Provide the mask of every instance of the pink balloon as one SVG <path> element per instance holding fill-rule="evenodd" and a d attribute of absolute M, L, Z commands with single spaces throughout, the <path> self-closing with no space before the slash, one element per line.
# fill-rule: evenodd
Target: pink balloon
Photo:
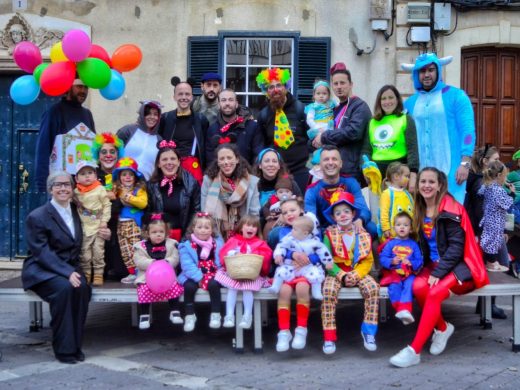
<path fill-rule="evenodd" d="M 173 267 L 165 260 L 159 260 L 153 262 L 146 271 L 146 283 L 150 290 L 156 294 L 160 294 L 165 292 L 172 287 L 176 280 L 175 273 Z"/>
<path fill-rule="evenodd" d="M 84 60 L 89 55 L 91 48 L 91 41 L 88 35 L 84 31 L 80 30 L 69 30 L 64 36 L 62 42 L 62 48 L 64 53 L 68 59 L 74 62 L 79 62 Z"/>
<path fill-rule="evenodd" d="M 13 57 L 16 64 L 23 70 L 28 73 L 32 73 L 36 67 L 42 63 L 42 57 L 41 53 L 39 49 L 34 43 L 27 41 L 22 41 L 16 45 L 13 53 Z"/>

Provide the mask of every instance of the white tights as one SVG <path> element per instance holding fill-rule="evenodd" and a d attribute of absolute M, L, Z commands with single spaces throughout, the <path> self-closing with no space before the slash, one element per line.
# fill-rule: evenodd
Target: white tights
<path fill-rule="evenodd" d="M 227 293 L 226 306 L 226 316 L 233 316 L 235 313 L 236 302 L 237 298 L 238 290 L 234 289 L 228 289 Z M 243 291 L 243 295 L 244 315 L 247 316 L 252 316 L 253 303 L 254 299 L 253 292 L 251 291 Z"/>

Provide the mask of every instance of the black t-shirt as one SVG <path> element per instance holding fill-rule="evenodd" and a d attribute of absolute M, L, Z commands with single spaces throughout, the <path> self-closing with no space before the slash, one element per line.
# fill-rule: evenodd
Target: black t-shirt
<path fill-rule="evenodd" d="M 182 229 L 181 219 L 182 208 L 180 200 L 181 192 L 182 188 L 182 184 L 178 182 L 174 182 L 172 195 L 168 196 L 167 194 L 169 186 L 162 187 L 160 189 L 163 201 L 163 211 L 169 224 L 171 229 Z"/>
<path fill-rule="evenodd" d="M 177 119 L 173 139 L 177 145 L 177 150 L 182 158 L 183 157 L 190 156 L 192 150 L 194 139 L 194 133 L 192 119 L 193 118 L 190 114 L 189 116 L 177 116 Z"/>

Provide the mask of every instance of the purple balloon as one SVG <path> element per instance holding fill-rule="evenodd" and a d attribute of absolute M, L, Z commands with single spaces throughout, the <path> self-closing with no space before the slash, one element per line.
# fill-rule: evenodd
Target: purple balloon
<path fill-rule="evenodd" d="M 88 35 L 84 31 L 80 30 L 69 30 L 64 36 L 62 42 L 62 48 L 64 53 L 68 59 L 74 62 L 80 62 L 87 58 L 91 50 L 91 41 Z"/>
<path fill-rule="evenodd" d="M 146 271 L 146 283 L 150 290 L 156 294 L 160 294 L 165 292 L 173 286 L 176 280 L 175 273 L 173 267 L 165 260 L 157 260 L 150 265 Z"/>
<path fill-rule="evenodd" d="M 34 43 L 27 41 L 22 41 L 16 45 L 13 53 L 13 57 L 16 64 L 23 70 L 28 73 L 32 73 L 36 67 L 42 63 L 42 57 L 41 53 L 39 49 Z"/>

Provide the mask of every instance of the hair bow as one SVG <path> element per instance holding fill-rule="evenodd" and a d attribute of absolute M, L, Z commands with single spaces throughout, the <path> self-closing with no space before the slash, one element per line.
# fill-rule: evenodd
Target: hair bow
<path fill-rule="evenodd" d="M 162 214 L 160 213 L 153 213 L 155 214 L 151 214 L 150 218 L 152 221 L 157 220 L 162 220 Z"/>
<path fill-rule="evenodd" d="M 174 141 L 170 141 L 162 140 L 159 144 L 159 149 L 168 148 L 176 149 L 176 143 Z"/>
<path fill-rule="evenodd" d="M 199 218 L 204 217 L 208 217 L 208 218 L 212 216 L 209 213 L 205 212 L 197 212 L 196 215 Z"/>
<path fill-rule="evenodd" d="M 231 141 L 232 140 L 228 137 L 223 137 L 219 139 L 219 144 L 221 144 L 230 143 Z"/>

